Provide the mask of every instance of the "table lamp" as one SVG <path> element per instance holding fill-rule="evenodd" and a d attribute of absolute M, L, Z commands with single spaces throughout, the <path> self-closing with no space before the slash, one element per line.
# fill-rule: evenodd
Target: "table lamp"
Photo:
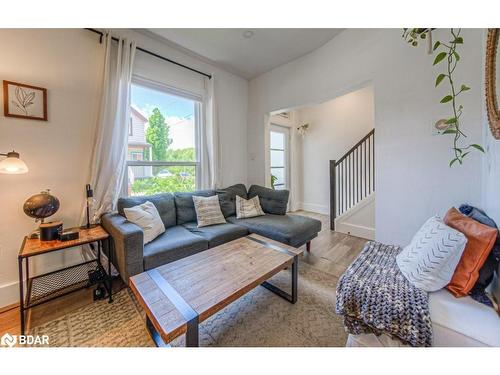
<path fill-rule="evenodd" d="M 26 164 L 20 159 L 19 153 L 13 151 L 5 154 L 0 152 L 0 156 L 5 156 L 6 158 L 0 161 L 0 173 L 5 174 L 23 174 L 28 172 L 28 168 Z"/>

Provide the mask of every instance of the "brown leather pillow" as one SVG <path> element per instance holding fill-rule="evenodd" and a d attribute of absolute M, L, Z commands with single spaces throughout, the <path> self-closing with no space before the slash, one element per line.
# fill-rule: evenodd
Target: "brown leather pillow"
<path fill-rule="evenodd" d="M 467 238 L 467 244 L 453 275 L 452 279 L 446 288 L 456 297 L 462 297 L 467 295 L 475 284 L 479 276 L 479 271 L 486 260 L 495 242 L 498 231 L 494 228 L 482 224 L 462 214 L 455 207 L 448 210 L 444 220 L 445 224 L 463 233 Z"/>

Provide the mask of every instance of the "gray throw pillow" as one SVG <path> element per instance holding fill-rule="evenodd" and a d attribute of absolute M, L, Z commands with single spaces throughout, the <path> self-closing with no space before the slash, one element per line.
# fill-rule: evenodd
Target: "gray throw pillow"
<path fill-rule="evenodd" d="M 239 196 L 247 200 L 247 190 L 244 184 L 237 184 L 225 188 L 216 190 L 216 193 L 219 197 L 220 204 L 224 217 L 228 217 L 236 215 L 236 196 Z"/>
<path fill-rule="evenodd" d="M 256 185 L 252 185 L 248 192 L 248 198 L 252 198 L 258 196 L 260 201 L 261 207 L 265 213 L 280 215 L 285 215 L 287 211 L 287 207 L 289 196 L 289 190 L 275 190 L 260 186 Z"/>

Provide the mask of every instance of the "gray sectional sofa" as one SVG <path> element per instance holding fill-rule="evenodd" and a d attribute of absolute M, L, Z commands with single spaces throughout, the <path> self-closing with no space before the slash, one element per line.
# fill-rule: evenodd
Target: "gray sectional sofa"
<path fill-rule="evenodd" d="M 186 257 L 244 236 L 250 233 L 256 233 L 295 247 L 299 247 L 310 242 L 321 229 L 321 222 L 312 218 L 286 214 L 289 192 L 285 190 L 274 190 L 255 185 L 252 185 L 248 191 L 242 183 L 224 189 L 214 190 L 201 190 L 192 192 L 166 193 L 150 196 L 121 198 L 118 202 L 118 212 L 105 214 L 101 218 L 102 226 L 112 235 L 114 246 L 114 262 L 126 284 L 129 277 L 164 264 Z M 143 246 L 143 231 L 125 218 L 123 209 L 147 202 L 152 202 L 158 210 L 165 227 L 166 231 L 151 242 Z M 196 215 L 192 195 L 203 196 L 218 195 L 221 209 L 228 223 L 198 228 Z M 265 215 L 246 219 L 236 219 L 236 195 L 248 199 L 258 195 Z"/>

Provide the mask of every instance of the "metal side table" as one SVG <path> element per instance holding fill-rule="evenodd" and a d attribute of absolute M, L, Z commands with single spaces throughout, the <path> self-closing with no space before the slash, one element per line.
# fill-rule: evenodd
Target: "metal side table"
<path fill-rule="evenodd" d="M 56 240 L 52 241 L 42 241 L 25 237 L 18 256 L 20 303 L 21 334 L 25 334 L 25 312 L 31 308 L 67 294 L 102 282 L 108 295 L 109 304 L 112 302 L 112 279 L 111 272 L 112 254 L 111 237 L 99 224 L 89 229 L 83 228 L 72 228 L 79 231 L 79 238 L 75 240 L 63 241 Z M 70 249 L 83 245 L 97 243 L 97 258 L 40 275 L 30 277 L 29 270 L 29 258 L 57 251 L 71 251 Z M 101 262 L 101 255 L 105 242 L 108 250 L 108 268 L 106 272 Z M 101 271 L 103 276 L 97 280 L 90 280 L 89 273 L 96 270 Z M 25 274 L 23 274 L 23 261 L 25 265 Z M 26 294 L 23 288 L 26 282 Z"/>

